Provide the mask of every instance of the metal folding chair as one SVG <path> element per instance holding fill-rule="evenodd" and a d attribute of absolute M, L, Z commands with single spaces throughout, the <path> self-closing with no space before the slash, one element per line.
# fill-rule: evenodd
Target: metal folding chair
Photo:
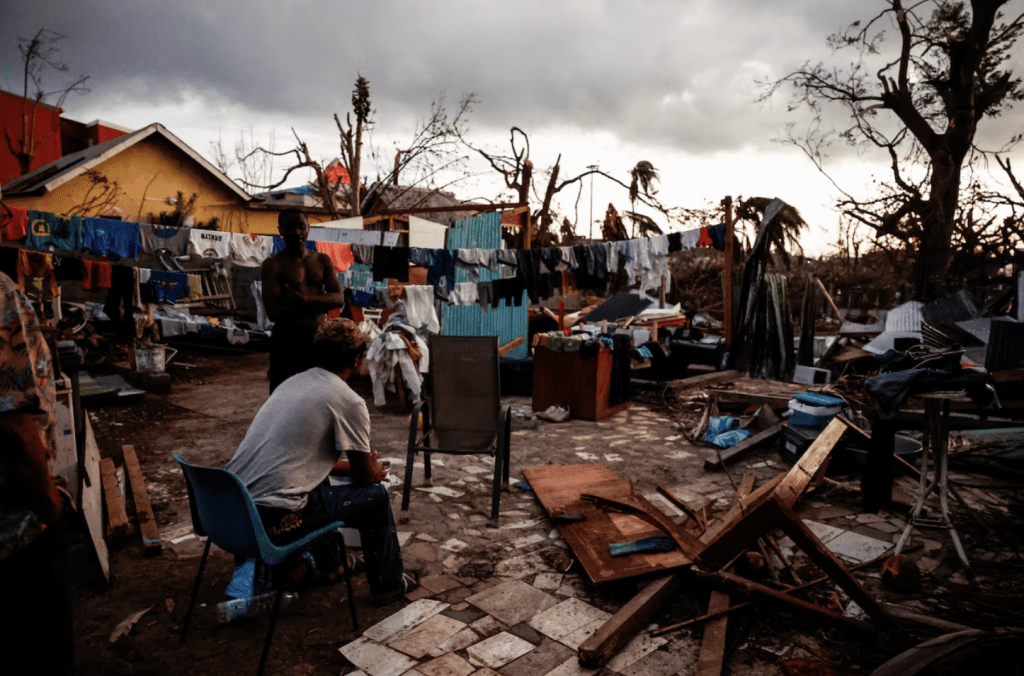
<path fill-rule="evenodd" d="M 508 488 L 509 476 L 511 417 L 510 406 L 501 407 L 498 360 L 498 343 L 496 337 L 433 336 L 430 341 L 430 401 L 417 404 L 412 413 L 401 510 L 408 510 L 415 454 L 423 451 L 425 483 L 431 485 L 431 453 L 464 455 L 489 454 L 495 457 L 491 519 L 497 519 L 499 513 L 500 491 Z M 422 430 L 420 434 L 418 422 L 422 417 Z"/>

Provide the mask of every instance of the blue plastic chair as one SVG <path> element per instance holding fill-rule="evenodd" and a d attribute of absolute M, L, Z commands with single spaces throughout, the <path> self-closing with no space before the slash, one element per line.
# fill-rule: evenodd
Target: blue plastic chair
<path fill-rule="evenodd" d="M 284 546 L 277 546 L 270 541 L 249 491 L 236 474 L 224 469 L 202 467 L 189 464 L 178 453 L 172 457 L 181 465 L 189 498 L 193 529 L 198 536 L 207 538 L 180 639 L 184 643 L 197 597 L 211 542 L 228 552 L 244 558 L 257 558 L 267 565 L 276 566 L 286 562 L 313 542 L 343 526 L 344 522 L 339 521 L 320 528 L 297 541 Z M 269 650 L 284 589 L 279 585 L 274 604 L 259 666 L 258 674 L 262 675 Z M 359 629 L 351 582 L 351 572 L 346 565 L 345 577 L 354 631 Z M 343 554 L 348 555 L 343 543 Z"/>

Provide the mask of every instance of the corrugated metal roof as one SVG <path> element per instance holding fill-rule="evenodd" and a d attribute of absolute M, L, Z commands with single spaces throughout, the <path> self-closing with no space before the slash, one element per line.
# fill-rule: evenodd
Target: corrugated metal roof
<path fill-rule="evenodd" d="M 911 337 L 921 341 L 921 333 L 918 331 L 891 331 L 887 330 L 864 346 L 863 349 L 874 354 L 883 354 L 890 349 L 894 349 L 894 339 L 902 337 Z"/>
<path fill-rule="evenodd" d="M 975 337 L 984 343 L 988 344 L 990 337 L 990 327 L 992 318 L 980 318 L 963 321 L 958 321 L 954 324 L 959 328 Z"/>
<path fill-rule="evenodd" d="M 929 303 L 922 308 L 921 313 L 924 320 L 930 324 L 949 324 L 978 318 L 979 314 L 977 308 L 968 294 L 964 289 L 952 294 Z"/>
<path fill-rule="evenodd" d="M 923 319 L 922 310 L 924 304 L 918 301 L 909 301 L 888 312 L 886 317 L 885 328 L 886 332 L 920 332 Z"/>
<path fill-rule="evenodd" d="M 500 345 L 511 341 L 518 337 L 528 335 L 528 299 L 524 299 L 520 306 L 508 306 L 503 299 L 498 308 L 489 308 L 485 314 L 480 305 L 456 306 L 442 303 L 441 315 L 442 335 L 473 336 L 497 336 Z M 448 234 L 448 250 L 464 248 L 502 249 L 501 232 L 501 212 L 494 212 L 452 224 Z M 528 358 L 528 348 L 525 343 L 506 355 L 512 358 Z M 499 274 L 480 268 L 480 281 L 489 281 L 500 278 Z M 468 273 L 465 269 L 456 268 L 456 283 L 468 282 Z"/>

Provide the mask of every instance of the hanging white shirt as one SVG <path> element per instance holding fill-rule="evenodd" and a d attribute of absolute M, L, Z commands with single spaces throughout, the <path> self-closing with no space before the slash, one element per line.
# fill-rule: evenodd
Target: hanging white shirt
<path fill-rule="evenodd" d="M 231 254 L 231 233 L 191 228 L 189 235 L 189 253 L 205 257 L 228 258 Z"/>
<path fill-rule="evenodd" d="M 231 233 L 231 254 L 232 262 L 238 265 L 249 267 L 259 267 L 263 261 L 273 253 L 273 237 L 268 235 L 262 235 L 242 233 Z"/>

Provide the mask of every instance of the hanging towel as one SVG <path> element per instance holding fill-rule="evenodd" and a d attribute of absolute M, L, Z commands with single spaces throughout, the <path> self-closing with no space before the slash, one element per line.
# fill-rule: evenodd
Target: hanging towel
<path fill-rule="evenodd" d="M 701 229 L 692 229 L 681 233 L 681 250 L 691 250 L 697 248 L 701 235 Z"/>
<path fill-rule="evenodd" d="M 466 282 L 464 283 L 456 283 L 455 290 L 449 297 L 449 302 L 455 305 L 464 306 L 477 304 L 479 299 L 479 295 L 476 282 Z"/>
<path fill-rule="evenodd" d="M 5 206 L 0 206 L 0 241 L 12 241 L 22 239 L 26 237 L 29 224 L 29 219 L 27 209 L 16 207 L 9 207 Z"/>
<path fill-rule="evenodd" d="M 354 255 L 352 249 L 352 245 L 347 243 L 321 241 L 316 243 L 317 251 L 328 255 L 331 259 L 334 265 L 336 272 L 346 272 L 355 261 Z"/>
<path fill-rule="evenodd" d="M 408 324 L 418 331 L 422 329 L 435 334 L 440 332 L 440 324 L 434 306 L 434 288 L 427 285 L 408 285 L 404 287 L 406 295 L 405 306 Z"/>
<path fill-rule="evenodd" d="M 86 290 L 107 289 L 111 288 L 112 266 L 108 263 L 82 259 L 82 266 L 83 275 L 82 282 L 82 288 Z"/>
<path fill-rule="evenodd" d="M 83 240 L 82 247 L 99 256 L 105 255 L 114 256 L 116 261 L 122 258 L 137 259 L 142 250 L 138 223 L 98 218 L 84 218 L 83 223 Z"/>

